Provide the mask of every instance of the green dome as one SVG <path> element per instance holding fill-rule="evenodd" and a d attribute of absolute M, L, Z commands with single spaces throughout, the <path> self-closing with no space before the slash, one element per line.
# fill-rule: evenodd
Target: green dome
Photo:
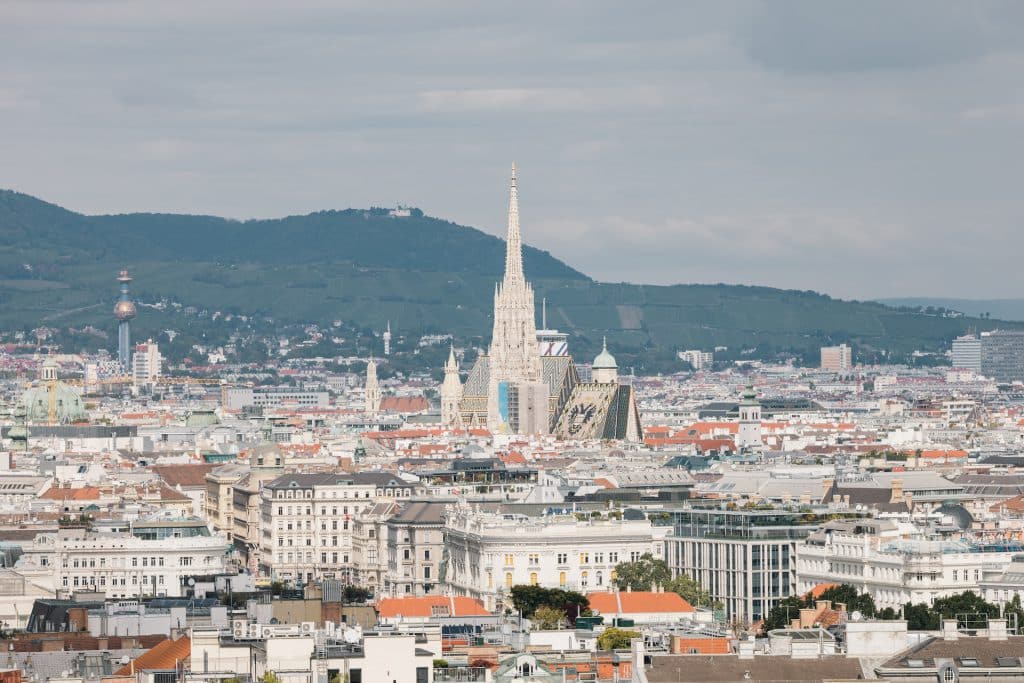
<path fill-rule="evenodd" d="M 56 395 L 55 405 L 56 409 L 56 422 L 61 423 L 68 423 L 81 421 L 87 419 L 88 415 L 80 395 L 76 390 L 62 382 L 57 382 L 54 387 Z M 22 395 L 19 404 L 25 409 L 28 422 L 45 423 L 49 421 L 49 411 L 50 401 L 48 385 L 36 385 L 27 389 Z"/>

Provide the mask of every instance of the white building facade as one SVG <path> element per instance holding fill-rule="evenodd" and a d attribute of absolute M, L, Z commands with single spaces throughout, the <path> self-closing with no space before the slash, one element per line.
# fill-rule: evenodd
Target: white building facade
<path fill-rule="evenodd" d="M 445 547 L 449 556 L 444 578 L 445 589 L 456 595 L 480 599 L 489 610 L 507 604 L 508 591 L 515 585 L 524 584 L 584 592 L 607 589 L 615 579 L 615 568 L 619 563 L 633 561 L 648 553 L 661 560 L 664 554 L 664 539 L 670 528 L 653 526 L 649 520 L 577 519 L 573 516 L 533 518 L 476 511 L 464 503 L 447 509 L 445 521 Z"/>

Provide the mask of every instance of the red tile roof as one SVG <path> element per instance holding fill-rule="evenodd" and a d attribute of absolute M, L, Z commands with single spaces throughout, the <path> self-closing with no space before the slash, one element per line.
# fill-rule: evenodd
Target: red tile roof
<path fill-rule="evenodd" d="M 191 642 L 189 637 L 184 636 L 176 640 L 165 640 L 115 672 L 113 676 L 129 676 L 139 671 L 148 670 L 174 670 L 179 662 L 189 658 L 191 650 Z"/>
<path fill-rule="evenodd" d="M 480 600 L 467 597 L 429 596 L 417 597 L 385 598 L 379 601 L 377 607 L 379 616 L 384 618 L 405 617 L 429 617 L 440 613 L 447 609 L 447 616 L 487 616 L 491 614 L 484 606 Z"/>
<path fill-rule="evenodd" d="M 177 464 L 175 465 L 158 465 L 151 468 L 153 472 L 169 486 L 173 488 L 179 486 L 183 488 L 206 488 L 205 476 L 213 469 L 220 465 L 212 464 Z"/>
<path fill-rule="evenodd" d="M 386 396 L 381 399 L 380 406 L 381 411 L 389 412 L 408 413 L 421 412 L 429 409 L 429 401 L 423 396 Z"/>
<path fill-rule="evenodd" d="M 605 592 L 593 592 L 587 595 L 591 609 L 603 614 L 669 613 L 690 613 L 695 611 L 691 604 L 674 592 L 646 592 L 642 591 L 624 592 Z"/>

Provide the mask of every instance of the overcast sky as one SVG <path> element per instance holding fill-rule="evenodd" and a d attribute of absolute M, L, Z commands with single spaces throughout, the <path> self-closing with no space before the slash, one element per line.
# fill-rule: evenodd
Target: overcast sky
<path fill-rule="evenodd" d="M 266 1 L 212 2 L 2 1 L 0 14 L 0 184 L 86 213 L 140 211 L 209 213 L 239 218 L 272 217 L 323 209 L 402 204 L 501 235 L 504 228 L 508 167 L 514 159 L 519 167 L 524 238 L 601 280 L 659 283 L 726 282 L 812 289 L 847 298 L 917 295 L 999 297 L 1024 296 L 1024 192 L 1024 2 L 858 0 L 790 2 L 600 2 Z"/>

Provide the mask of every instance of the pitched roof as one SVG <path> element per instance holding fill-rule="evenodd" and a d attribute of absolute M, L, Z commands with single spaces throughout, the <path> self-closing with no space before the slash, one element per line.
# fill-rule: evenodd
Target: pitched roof
<path fill-rule="evenodd" d="M 151 468 L 154 473 L 168 485 L 173 488 L 179 486 L 183 488 L 205 488 L 205 476 L 219 464 L 203 464 L 192 464 L 158 465 Z"/>
<path fill-rule="evenodd" d="M 38 496 L 43 499 L 54 500 L 98 500 L 102 494 L 98 487 L 90 487 L 71 488 L 55 487 L 49 489 Z"/>
<path fill-rule="evenodd" d="M 113 676 L 129 676 L 136 672 L 146 670 L 174 670 L 179 662 L 190 657 L 191 643 L 189 636 L 184 636 L 176 640 L 166 639 L 114 673 Z"/>
<path fill-rule="evenodd" d="M 492 614 L 486 609 L 481 601 L 473 598 L 465 597 L 439 596 L 423 596 L 419 597 L 385 598 L 380 600 L 377 606 L 379 616 L 383 618 L 406 617 L 456 616 L 488 616 Z"/>
<path fill-rule="evenodd" d="M 605 592 L 592 592 L 587 596 L 591 609 L 603 614 L 667 613 L 689 613 L 695 611 L 691 604 L 674 592 L 647 592 L 643 591 L 621 592 Z"/>
<path fill-rule="evenodd" d="M 420 395 L 418 396 L 386 396 L 381 399 L 379 410 L 383 412 L 412 413 L 425 411 L 429 409 L 430 405 L 428 400 L 424 396 Z"/>

